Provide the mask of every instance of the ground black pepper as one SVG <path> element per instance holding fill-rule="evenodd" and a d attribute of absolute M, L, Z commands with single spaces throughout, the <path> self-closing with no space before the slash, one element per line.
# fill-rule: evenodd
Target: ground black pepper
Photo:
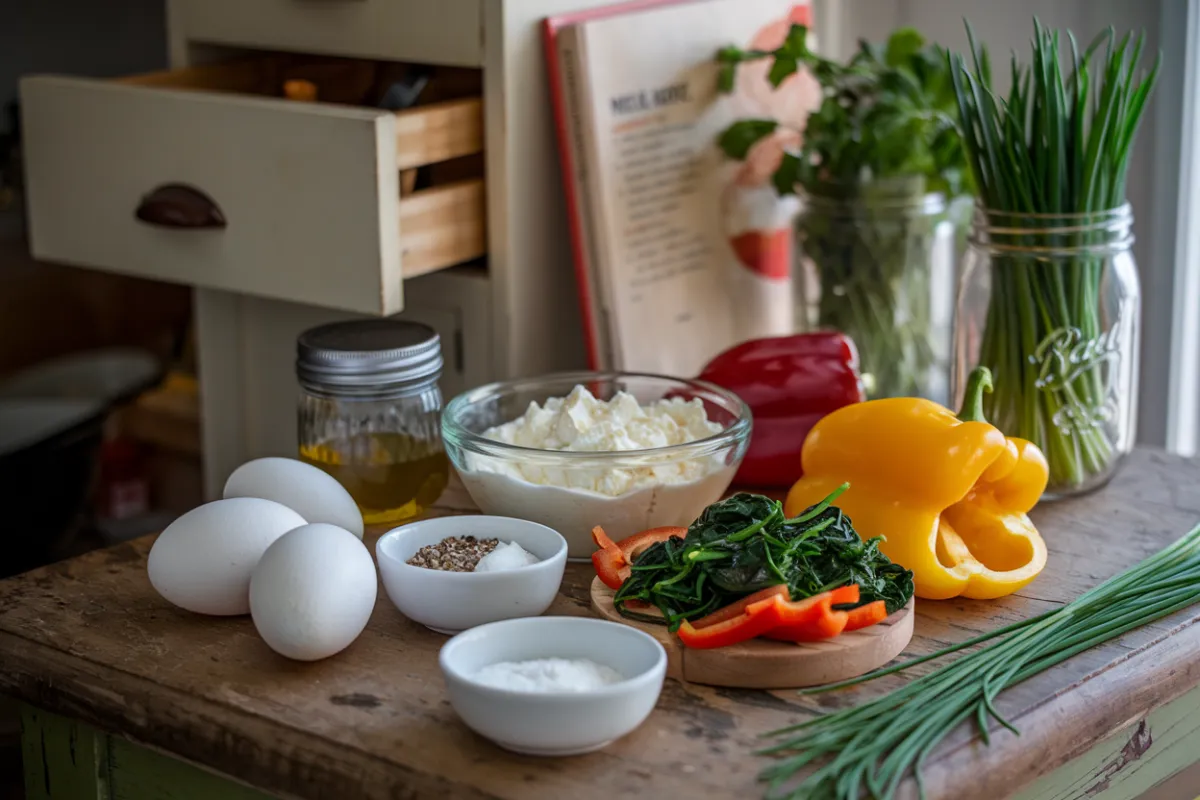
<path fill-rule="evenodd" d="M 482 558 L 496 548 L 499 540 L 494 538 L 480 540 L 473 536 L 460 537 L 449 537 L 436 544 L 423 547 L 406 562 L 410 565 L 424 568 L 456 572 L 472 572 Z"/>

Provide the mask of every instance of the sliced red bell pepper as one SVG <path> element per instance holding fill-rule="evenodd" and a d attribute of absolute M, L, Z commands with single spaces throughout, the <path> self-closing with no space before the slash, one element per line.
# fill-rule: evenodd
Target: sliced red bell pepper
<path fill-rule="evenodd" d="M 592 539 L 599 549 L 592 554 L 591 559 L 597 575 L 604 584 L 615 591 L 620 588 L 624 580 L 629 575 L 628 570 L 623 577 L 620 570 L 627 566 L 620 548 L 607 536 L 602 527 L 596 525 L 592 530 Z"/>
<path fill-rule="evenodd" d="M 799 642 L 818 641 L 836 636 L 844 630 L 848 615 L 847 612 L 833 610 L 827 598 L 820 597 L 814 602 L 808 617 L 787 625 L 781 625 L 763 634 L 765 638 L 795 643 Z"/>
<path fill-rule="evenodd" d="M 661 526 L 642 531 L 621 540 L 617 545 L 624 555 L 628 563 L 632 564 L 638 555 L 646 549 L 656 543 L 673 537 L 686 538 L 687 528 L 679 526 Z"/>
<path fill-rule="evenodd" d="M 844 632 L 848 618 L 848 612 L 833 610 L 829 610 L 805 624 L 786 629 L 777 629 L 771 634 L 782 634 L 783 639 L 793 642 L 802 642 L 819 641 L 835 637 Z M 774 635 L 770 638 L 780 638 Z"/>
<path fill-rule="evenodd" d="M 860 602 L 860 587 L 856 584 L 850 584 L 830 591 L 832 605 L 838 605 L 855 604 Z"/>
<path fill-rule="evenodd" d="M 632 535 L 615 544 L 599 525 L 592 529 L 592 539 L 599 549 L 592 554 L 592 562 L 598 576 L 605 585 L 614 590 L 618 589 L 629 576 L 632 563 L 641 552 L 657 542 L 666 540 L 672 537 L 686 537 L 687 528 L 676 526 L 665 526 L 649 529 Z"/>
<path fill-rule="evenodd" d="M 694 649 L 708 649 L 724 647 L 744 642 L 759 636 L 774 628 L 778 627 L 782 619 L 782 608 L 786 603 L 779 594 L 749 605 L 741 615 L 698 629 L 687 621 L 683 622 L 677 633 L 682 643 L 687 647 Z"/>
<path fill-rule="evenodd" d="M 684 645 L 695 649 L 723 647 L 743 642 L 759 636 L 786 641 L 813 641 L 838 635 L 846 626 L 851 613 L 834 610 L 833 605 L 858 603 L 861 591 L 857 585 L 850 585 L 792 602 L 786 585 L 777 585 L 759 591 L 693 622 L 686 622 L 679 628 L 679 636 Z M 863 620 L 874 612 L 864 612 Z"/>
<path fill-rule="evenodd" d="M 809 623 L 826 612 L 823 610 L 831 605 L 831 597 L 829 593 L 822 594 L 802 599 L 798 601 L 786 603 L 780 612 L 780 625 L 765 635 L 769 636 L 775 630 L 786 630 Z"/>
<path fill-rule="evenodd" d="M 832 605 L 855 603 L 859 601 L 860 591 L 857 585 L 853 584 L 808 598 L 793 605 L 798 606 L 793 614 L 783 614 L 783 624 L 763 634 L 767 638 L 790 642 L 813 641 L 830 638 L 838 635 L 845 629 L 848 619 L 848 612 L 833 610 Z"/>
<path fill-rule="evenodd" d="M 765 634 L 768 638 L 780 638 L 790 641 L 795 641 L 797 636 L 806 635 L 808 630 L 823 631 L 830 631 L 829 636 L 836 635 L 836 617 L 833 617 L 833 604 L 856 603 L 859 599 L 859 587 L 853 584 L 791 603 L 786 605 L 782 614 L 780 626 Z"/>
<path fill-rule="evenodd" d="M 846 612 L 848 616 L 845 631 L 852 631 L 868 627 L 884 620 L 888 616 L 884 601 L 878 600 L 858 607 Z"/>
<path fill-rule="evenodd" d="M 705 616 L 691 622 L 692 627 L 698 630 L 716 624 L 721 623 L 742 615 L 750 605 L 775 596 L 781 596 L 785 601 L 789 599 L 788 587 L 784 584 L 778 584 L 748 595 L 740 600 L 719 609 Z"/>

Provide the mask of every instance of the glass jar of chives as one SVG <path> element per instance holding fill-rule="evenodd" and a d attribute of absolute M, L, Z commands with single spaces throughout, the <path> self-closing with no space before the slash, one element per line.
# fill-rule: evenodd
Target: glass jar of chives
<path fill-rule="evenodd" d="M 797 267 L 793 280 L 796 308 L 795 320 L 798 331 L 836 329 L 850 336 L 856 343 L 867 397 L 918 396 L 947 404 L 950 392 L 950 365 L 957 253 L 955 224 L 944 194 L 927 191 L 924 176 L 904 176 L 852 184 L 821 182 L 802 194 L 803 207 L 797 218 Z"/>
<path fill-rule="evenodd" d="M 1140 285 L 1132 251 L 1132 212 L 1127 204 L 1109 210 L 1067 214 L 1029 214 L 981 210 L 976 213 L 960 283 L 955 330 L 954 384 L 957 404 L 973 366 L 986 365 L 993 373 L 995 388 L 984 400 L 987 419 L 1007 434 L 1035 442 L 1046 456 L 1051 470 L 1046 498 L 1078 494 L 1104 485 L 1134 444 L 1139 351 Z"/>

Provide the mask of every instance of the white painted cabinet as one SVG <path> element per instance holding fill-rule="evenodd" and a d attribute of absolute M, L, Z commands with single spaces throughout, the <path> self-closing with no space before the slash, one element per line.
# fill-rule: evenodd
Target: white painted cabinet
<path fill-rule="evenodd" d="M 30 236 L 33 255 L 40 259 L 358 311 L 388 313 L 402 308 L 399 245 L 399 194 L 394 149 L 382 146 L 395 140 L 392 115 L 351 108 L 176 91 L 56 77 L 34 77 L 22 82 Z M 146 222 L 134 213 L 154 203 L 153 191 L 179 183 L 202 190 L 218 209 L 196 223 L 215 227 L 189 227 L 185 221 Z M 327 279 L 333 265 L 338 267 L 339 280 Z"/>
<path fill-rule="evenodd" d="M 303 102 L 256 96 L 271 88 L 282 66 L 266 57 L 111 81 L 33 75 L 21 83 L 31 249 L 37 258 L 362 313 L 391 314 L 403 309 L 403 280 L 485 254 L 483 177 L 445 182 L 401 198 L 399 171 L 483 151 L 481 102 L 475 97 L 421 106 L 396 113 L 335 103 Z"/>
<path fill-rule="evenodd" d="M 442 331 L 449 369 L 442 386 L 447 394 L 491 380 L 584 366 L 585 360 L 542 48 L 540 21 L 548 15 L 605 4 L 604 0 L 167 0 L 171 72 L 110 83 L 61 77 L 29 76 L 22 86 L 31 230 L 35 254 L 47 259 L 195 285 L 207 483 L 211 495 L 238 461 L 260 455 L 295 453 L 294 344 L 296 334 L 310 325 L 357 314 L 405 316 L 429 322 Z M 474 106 L 422 107 L 396 114 L 344 105 L 271 99 L 221 70 L 238 53 L 341 57 L 424 64 L 473 73 L 480 89 Z M 166 183 L 199 188 L 219 206 L 225 228 L 182 230 L 147 223 L 134 213 L 147 195 Z M 462 152 L 482 153 L 483 175 L 455 178 L 409 196 L 398 189 L 398 174 L 418 164 L 458 158 Z M 440 143 L 415 161 L 406 154 L 431 141 Z"/>
<path fill-rule="evenodd" d="M 483 65 L 482 6 L 481 0 L 419 0 L 415 2 L 368 0 L 174 0 L 170 7 L 170 25 L 190 41 L 345 56 L 477 67 Z"/>

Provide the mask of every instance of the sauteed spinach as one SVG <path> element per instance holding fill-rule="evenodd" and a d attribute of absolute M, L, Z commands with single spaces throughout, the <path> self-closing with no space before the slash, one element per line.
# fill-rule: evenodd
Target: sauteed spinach
<path fill-rule="evenodd" d="M 695 619 L 770 585 L 786 584 L 793 601 L 851 583 L 860 585 L 860 603 L 884 600 L 889 614 L 906 604 L 914 590 L 912 572 L 890 561 L 878 548 L 880 536 L 864 542 L 855 531 L 849 518 L 833 504 L 846 485 L 793 520 L 785 517 L 781 503 L 761 495 L 741 492 L 710 506 L 689 526 L 686 537 L 676 537 L 651 545 L 632 562 L 631 575 L 616 593 L 614 603 L 621 614 L 632 619 L 664 623 L 674 632 L 685 619 Z M 657 607 L 662 617 L 629 607 L 631 599 Z"/>

